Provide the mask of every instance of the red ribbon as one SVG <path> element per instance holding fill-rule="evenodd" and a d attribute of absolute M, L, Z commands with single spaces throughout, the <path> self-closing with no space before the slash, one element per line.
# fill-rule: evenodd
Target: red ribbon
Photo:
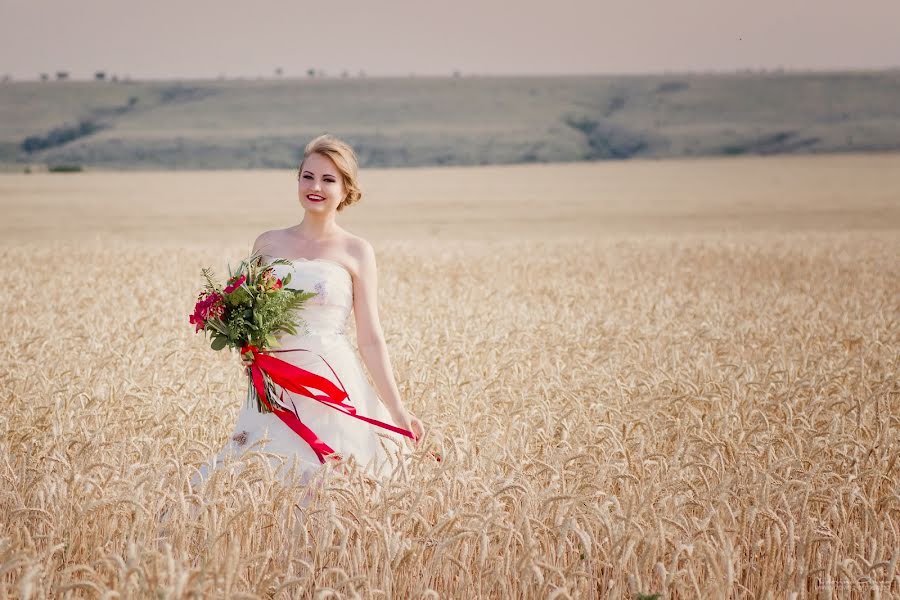
<path fill-rule="evenodd" d="M 365 416 L 356 413 L 356 408 L 344 401 L 349 401 L 349 395 L 333 368 L 322 356 L 317 354 L 327 365 L 341 385 L 340 389 L 326 378 L 269 355 L 274 352 L 312 351 L 304 349 L 293 349 L 264 351 L 252 345 L 247 345 L 241 348 L 241 354 L 252 353 L 253 361 L 250 367 L 252 381 L 258 395 L 267 408 L 303 439 L 313 450 L 321 463 L 325 463 L 325 457 L 334 454 L 336 458 L 340 458 L 335 451 L 322 440 L 308 427 L 301 422 L 298 415 L 278 405 L 274 407 L 268 402 L 263 376 L 264 373 L 283 389 L 311 398 L 352 417 L 415 439 L 414 434 L 409 430 Z M 324 393 L 316 394 L 308 388 L 313 388 Z"/>

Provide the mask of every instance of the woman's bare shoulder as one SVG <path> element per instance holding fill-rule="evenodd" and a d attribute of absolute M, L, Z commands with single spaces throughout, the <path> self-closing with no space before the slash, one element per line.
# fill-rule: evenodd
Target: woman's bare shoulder
<path fill-rule="evenodd" d="M 354 234 L 348 231 L 344 230 L 343 249 L 354 261 L 359 262 L 365 260 L 372 251 L 372 244 L 362 237 Z"/>
<path fill-rule="evenodd" d="M 363 271 L 365 266 L 364 253 L 364 248 L 368 243 L 365 239 L 348 231 L 345 229 L 341 229 L 340 237 L 336 242 L 333 249 L 340 258 L 340 262 L 353 274 L 355 279 Z"/>
<path fill-rule="evenodd" d="M 273 229 L 261 233 L 255 240 L 253 248 L 254 252 L 259 252 L 265 256 L 273 256 L 273 251 L 277 249 L 284 237 L 286 229 Z"/>

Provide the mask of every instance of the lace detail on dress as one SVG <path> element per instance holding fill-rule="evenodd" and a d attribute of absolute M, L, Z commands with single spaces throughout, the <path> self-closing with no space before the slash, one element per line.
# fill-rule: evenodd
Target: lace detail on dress
<path fill-rule="evenodd" d="M 310 303 L 319 304 L 327 304 L 327 291 L 321 280 L 314 285 L 313 289 L 316 293 L 316 296 L 310 299 Z"/>
<path fill-rule="evenodd" d="M 339 325 L 334 332 L 335 334 L 340 335 L 346 335 L 346 322 L 344 322 Z"/>

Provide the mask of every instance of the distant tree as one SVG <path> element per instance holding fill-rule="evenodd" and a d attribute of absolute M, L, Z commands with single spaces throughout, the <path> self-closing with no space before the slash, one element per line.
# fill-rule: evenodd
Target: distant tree
<path fill-rule="evenodd" d="M 452 75 L 453 75 L 454 78 L 458 78 L 461 77 L 461 72 L 458 70 L 454 70 Z"/>
<path fill-rule="evenodd" d="M 83 137 L 88 136 L 101 130 L 107 127 L 107 126 L 92 120 L 82 120 L 77 124 L 58 127 L 43 135 L 36 135 L 27 137 L 20 145 L 21 150 L 28 153 L 32 153 L 54 147 L 61 146 L 74 140 Z"/>
<path fill-rule="evenodd" d="M 41 73 L 40 76 L 40 80 L 43 81 L 48 81 L 49 77 L 50 76 L 46 73 Z"/>
<path fill-rule="evenodd" d="M 58 165 L 48 165 L 48 172 L 55 173 L 76 173 L 81 172 L 84 170 L 82 166 L 78 164 L 60 164 Z"/>
<path fill-rule="evenodd" d="M 275 69 L 275 75 L 278 77 L 282 77 L 283 73 L 283 69 L 280 67 L 279 67 Z"/>
<path fill-rule="evenodd" d="M 343 70 L 341 73 L 341 78 L 347 78 L 349 77 L 349 73 L 347 70 Z"/>
<path fill-rule="evenodd" d="M 306 72 L 308 77 L 311 77 L 309 78 L 315 77 L 316 73 L 316 70 L 313 68 L 309 68 Z"/>
<path fill-rule="evenodd" d="M 138 102 L 139 98 L 135 96 L 130 96 L 128 102 L 128 108 L 130 109 L 134 107 Z"/>
<path fill-rule="evenodd" d="M 56 74 L 56 79 L 59 81 L 67 80 L 69 77 L 69 72 L 65 71 L 57 71 Z"/>
<path fill-rule="evenodd" d="M 7 74 L 6 73 L 3 77 L 3 82 L 7 82 L 11 81 L 11 76 Z"/>
<path fill-rule="evenodd" d="M 106 73 L 103 71 L 96 71 L 94 75 L 95 80 L 100 81 L 104 81 L 106 78 Z"/>

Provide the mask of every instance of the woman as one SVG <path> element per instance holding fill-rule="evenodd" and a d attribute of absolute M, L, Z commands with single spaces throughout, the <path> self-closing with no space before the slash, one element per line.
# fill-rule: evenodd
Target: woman
<path fill-rule="evenodd" d="M 316 296 L 307 301 L 300 314 L 306 330 L 279 337 L 280 349 L 295 351 L 277 353 L 276 357 L 331 380 L 347 392 L 349 402 L 359 414 L 410 430 L 418 442 L 424 434 L 422 422 L 407 411 L 400 399 L 377 311 L 377 271 L 372 244 L 336 225 L 336 213 L 361 200 L 356 155 L 349 145 L 330 135 L 321 135 L 307 144 L 298 172 L 298 198 L 305 215 L 299 224 L 284 229 L 268 231 L 257 237 L 253 250 L 268 259 L 288 258 L 293 265 L 274 265 L 279 277 L 291 272 L 290 287 L 315 292 Z M 274 386 L 280 404 L 294 411 L 298 418 L 343 459 L 352 455 L 367 471 L 380 476 L 391 466 L 388 454 L 402 448 L 402 436 L 340 412 L 311 399 Z M 276 470 L 289 469 L 294 461 L 305 481 L 322 464 L 310 446 L 273 413 L 259 413 L 253 401 L 242 408 L 229 443 L 219 452 L 213 468 L 229 454 L 235 455 L 250 448 L 272 454 Z M 358 348 L 378 392 L 369 385 L 344 327 L 351 311 L 355 314 Z M 204 464 L 192 481 L 196 483 L 207 476 L 211 468 Z"/>

